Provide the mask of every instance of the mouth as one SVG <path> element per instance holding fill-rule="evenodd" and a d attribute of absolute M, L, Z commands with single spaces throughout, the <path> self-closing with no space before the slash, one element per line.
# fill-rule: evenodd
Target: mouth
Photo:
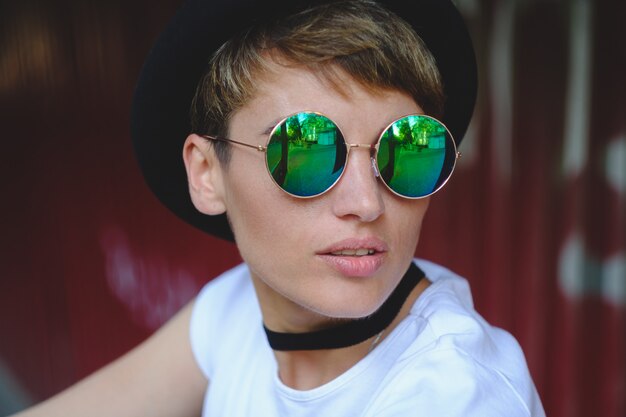
<path fill-rule="evenodd" d="M 363 256 L 372 255 L 378 252 L 374 249 L 359 248 L 361 249 L 347 249 L 334 251 L 330 252 L 331 255 L 338 256 L 352 256 L 359 257 Z"/>
<path fill-rule="evenodd" d="M 373 276 L 379 269 L 385 261 L 388 248 L 386 243 L 378 238 L 371 237 L 369 238 L 350 238 L 335 243 L 323 250 L 317 253 L 320 259 L 343 276 L 352 277 L 364 277 Z"/>
<path fill-rule="evenodd" d="M 387 243 L 376 237 L 366 237 L 364 238 L 350 238 L 335 242 L 317 253 L 321 255 L 348 257 L 359 257 L 375 255 L 384 253 L 388 251 Z"/>

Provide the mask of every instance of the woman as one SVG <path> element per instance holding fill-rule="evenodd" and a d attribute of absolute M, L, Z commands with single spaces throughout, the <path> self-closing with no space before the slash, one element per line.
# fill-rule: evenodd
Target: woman
<path fill-rule="evenodd" d="M 441 266 L 412 258 L 431 196 L 450 178 L 458 155 L 457 148 L 472 114 L 476 87 L 473 51 L 461 18 L 448 0 L 424 0 L 412 3 L 353 0 L 337 2 L 266 2 L 262 4 L 190 2 L 180 11 L 149 56 L 136 93 L 133 117 L 133 135 L 139 160 L 149 185 L 160 199 L 180 217 L 209 233 L 235 241 L 245 263 L 210 282 L 196 299 L 148 341 L 107 368 L 24 415 L 198 415 L 204 396 L 203 415 L 248 416 L 348 415 L 353 416 L 443 415 L 458 416 L 540 416 L 545 415 L 518 345 L 509 334 L 488 324 L 474 311 L 467 282 Z M 191 103 L 191 123 L 184 112 Z"/>

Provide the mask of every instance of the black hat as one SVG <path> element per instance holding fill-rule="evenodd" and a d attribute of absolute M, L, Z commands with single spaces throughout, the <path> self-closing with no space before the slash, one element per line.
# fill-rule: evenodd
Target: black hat
<path fill-rule="evenodd" d="M 142 69 L 133 100 L 131 129 L 135 152 L 147 183 L 160 201 L 186 222 L 212 235 L 232 241 L 233 236 L 225 215 L 209 216 L 198 212 L 191 202 L 182 155 L 183 142 L 191 131 L 189 109 L 198 83 L 212 54 L 226 41 L 263 18 L 272 18 L 331 0 L 190 0 L 183 5 L 154 45 Z M 409 23 L 424 42 L 434 57 L 443 80 L 446 99 L 442 120 L 450 130 L 458 145 L 465 133 L 472 115 L 477 91 L 477 73 L 474 53 L 471 41 L 462 18 L 450 0 L 386 0 L 379 3 Z"/>

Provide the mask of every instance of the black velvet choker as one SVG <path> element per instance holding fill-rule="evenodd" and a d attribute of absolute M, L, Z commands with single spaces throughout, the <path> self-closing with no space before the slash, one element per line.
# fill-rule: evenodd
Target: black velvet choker
<path fill-rule="evenodd" d="M 365 318 L 348 321 L 335 327 L 304 333 L 285 333 L 275 332 L 263 326 L 270 346 L 273 350 L 282 351 L 309 350 L 336 349 L 352 346 L 362 342 L 378 334 L 388 327 L 397 315 L 411 292 L 426 274 L 412 262 L 409 268 L 395 289 L 389 297 L 376 312 Z"/>

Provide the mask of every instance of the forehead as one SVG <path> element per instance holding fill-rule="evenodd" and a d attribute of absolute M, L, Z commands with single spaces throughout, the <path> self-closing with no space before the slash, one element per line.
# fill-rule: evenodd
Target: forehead
<path fill-rule="evenodd" d="M 360 120 L 363 124 L 368 120 L 374 121 L 379 129 L 381 123 L 387 123 L 407 114 L 424 113 L 409 94 L 399 91 L 365 86 L 337 67 L 316 69 L 303 66 L 271 62 L 258 77 L 253 95 L 232 117 L 229 125 L 231 133 L 244 118 L 247 126 L 256 121 L 271 125 L 292 114 L 304 111 L 313 111 L 325 114 L 341 126 L 345 126 L 349 120 Z"/>

